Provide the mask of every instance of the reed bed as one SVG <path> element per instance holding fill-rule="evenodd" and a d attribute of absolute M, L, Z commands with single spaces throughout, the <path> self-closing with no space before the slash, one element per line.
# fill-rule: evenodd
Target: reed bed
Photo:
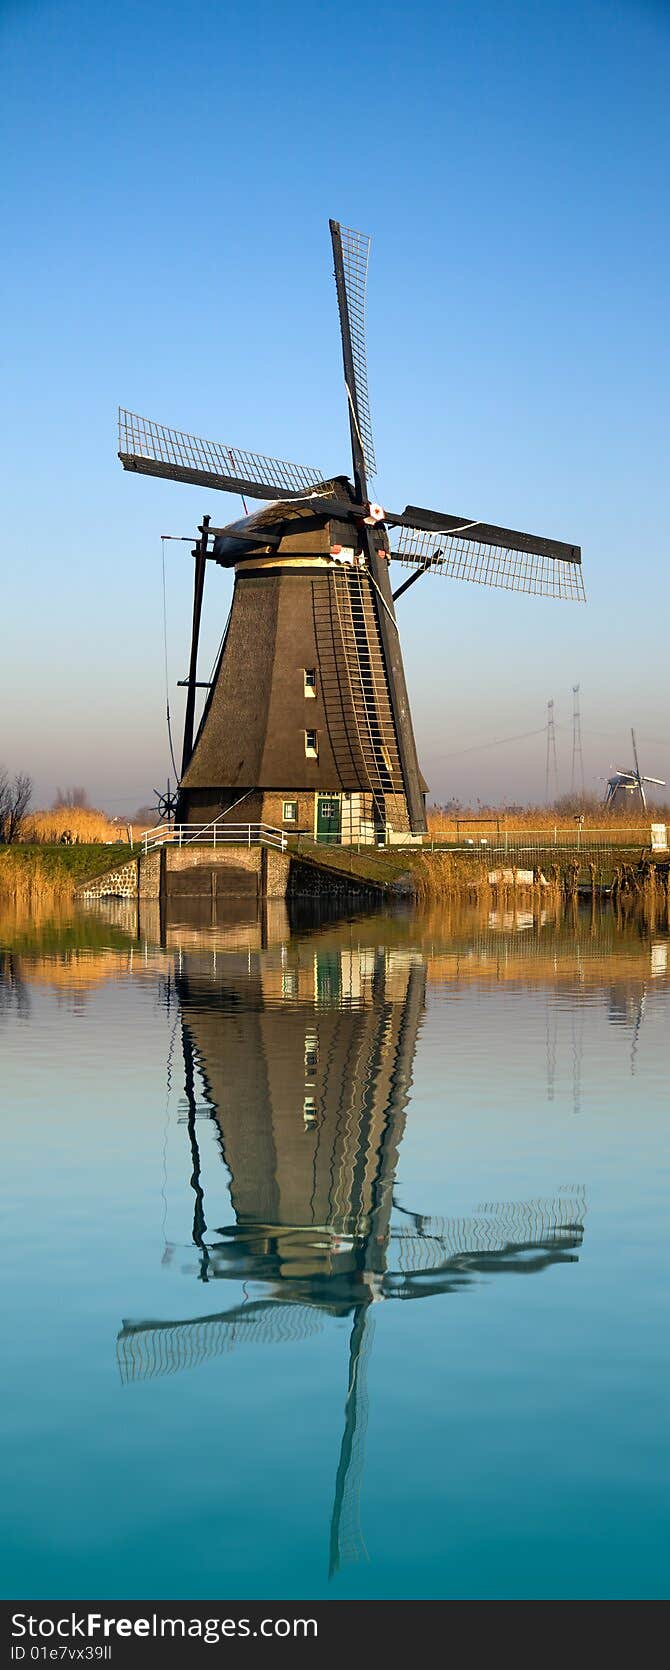
<path fill-rule="evenodd" d="M 27 814 L 21 827 L 21 841 L 31 843 L 58 844 L 62 841 L 77 844 L 100 844 L 128 842 L 128 826 L 134 839 L 138 839 L 143 826 L 129 826 L 123 822 L 110 819 L 104 812 L 94 808 L 61 806 L 45 810 L 38 810 Z"/>
<path fill-rule="evenodd" d="M 6 853 L 0 854 L 0 900 L 11 900 L 15 907 L 25 910 L 38 910 L 45 914 L 70 901 L 73 897 L 76 883 L 71 875 L 50 873 L 38 862 L 26 863 L 24 855 L 10 848 Z"/>
<path fill-rule="evenodd" d="M 455 811 L 433 806 L 427 810 L 428 838 L 433 839 L 445 834 L 452 840 L 470 835 L 476 838 L 486 837 L 490 841 L 497 831 L 513 833 L 552 831 L 557 827 L 562 830 L 570 830 L 576 824 L 577 808 L 530 806 L 511 811 L 501 807 L 482 806 Z M 646 815 L 641 807 L 626 805 L 606 811 L 603 805 L 595 803 L 584 806 L 582 831 L 585 836 L 589 830 L 618 830 L 639 828 L 640 832 L 648 832 L 651 821 L 670 823 L 670 805 L 649 806 Z"/>
<path fill-rule="evenodd" d="M 422 901 L 438 897 L 445 899 L 466 898 L 473 903 L 485 903 L 493 894 L 488 878 L 488 868 L 477 862 L 457 861 L 450 853 L 417 851 L 412 857 L 412 884 L 415 897 Z"/>
<path fill-rule="evenodd" d="M 80 883 L 128 858 L 128 847 L 99 842 L 86 845 L 60 846 L 16 844 L 0 849 L 0 900 L 5 904 L 11 902 L 16 906 L 32 910 L 50 911 L 73 900 L 76 888 Z"/>
<path fill-rule="evenodd" d="M 131 949 L 136 936 L 136 919 L 130 918 L 119 925 L 109 908 L 104 913 L 85 912 L 71 899 L 52 901 L 47 897 L 38 896 L 31 902 L 21 897 L 13 898 L 0 897 L 0 949 L 33 955 L 41 954 L 62 961 L 76 954 L 86 956 L 98 954 L 106 957 L 112 951 Z"/>
<path fill-rule="evenodd" d="M 521 879 L 515 867 L 499 873 L 500 880 L 492 880 L 488 862 L 458 858 L 447 852 L 425 852 L 413 854 L 412 873 L 412 887 L 415 898 L 422 903 L 438 899 L 451 901 L 458 899 L 489 908 L 509 901 L 535 909 L 558 908 L 566 893 L 566 884 L 555 867 L 548 879 L 536 871 L 534 880 Z"/>
<path fill-rule="evenodd" d="M 670 873 L 666 867 L 662 870 L 650 864 L 641 870 L 625 865 L 617 867 L 612 888 L 612 901 L 617 917 L 621 921 L 632 915 L 641 920 L 650 931 L 670 929 Z"/>

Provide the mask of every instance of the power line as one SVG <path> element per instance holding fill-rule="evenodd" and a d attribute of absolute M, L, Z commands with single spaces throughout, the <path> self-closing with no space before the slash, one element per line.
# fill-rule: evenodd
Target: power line
<path fill-rule="evenodd" d="M 482 751 L 534 737 L 545 733 L 545 725 L 530 731 L 500 739 L 495 739 L 488 742 L 472 745 L 465 748 L 441 754 L 435 757 L 439 760 L 449 759 L 463 756 L 478 751 Z"/>
<path fill-rule="evenodd" d="M 587 738 L 593 737 L 610 743 L 621 741 L 621 730 L 604 732 L 594 728 L 590 724 L 587 728 Z M 640 735 L 638 740 L 644 743 L 667 748 L 670 747 L 670 738 L 666 737 L 662 739 L 655 737 L 644 736 Z M 558 732 L 569 733 L 572 727 L 556 720 L 555 727 Z"/>

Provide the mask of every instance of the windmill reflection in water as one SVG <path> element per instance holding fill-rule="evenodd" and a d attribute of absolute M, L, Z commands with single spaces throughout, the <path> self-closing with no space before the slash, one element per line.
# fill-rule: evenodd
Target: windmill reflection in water
<path fill-rule="evenodd" d="M 399 1152 L 405 1128 L 416 1045 L 425 1004 L 425 960 L 417 950 L 359 947 L 322 933 L 279 955 L 262 951 L 239 960 L 227 956 L 214 967 L 195 951 L 180 953 L 176 974 L 185 1074 L 185 1116 L 194 1203 L 192 1233 L 199 1278 L 206 1283 L 228 1278 L 253 1285 L 254 1298 L 186 1321 L 125 1321 L 118 1339 L 119 1366 L 124 1382 L 189 1368 L 242 1342 L 272 1343 L 303 1338 L 320 1330 L 324 1316 L 351 1319 L 344 1422 L 330 1531 L 330 1572 L 366 1554 L 360 1528 L 359 1503 L 367 1413 L 366 1373 L 373 1332 L 373 1306 L 378 1300 L 417 1299 L 452 1292 L 472 1280 L 505 1271 L 532 1273 L 575 1258 L 583 1236 L 585 1201 L 578 1192 L 550 1200 L 486 1205 L 473 1218 L 437 1218 L 405 1210 L 393 1199 Z M 198 1130 L 201 1118 L 211 1119 L 228 1176 L 234 1222 L 212 1233 L 208 1230 Z"/>

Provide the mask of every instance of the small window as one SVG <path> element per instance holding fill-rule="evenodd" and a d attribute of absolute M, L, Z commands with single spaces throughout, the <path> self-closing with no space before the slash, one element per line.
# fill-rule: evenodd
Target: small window
<path fill-rule="evenodd" d="M 318 758 L 318 735 L 316 730 L 305 730 L 305 753 L 308 758 Z"/>
<path fill-rule="evenodd" d="M 318 1063 L 318 1044 L 316 1034 L 311 1032 L 306 1035 L 305 1042 L 305 1073 L 311 1077 L 316 1074 Z"/>
<path fill-rule="evenodd" d="M 298 814 L 298 802 L 295 800 L 285 800 L 283 803 L 283 822 L 296 822 Z"/>
<path fill-rule="evenodd" d="M 305 698 L 316 698 L 316 668 L 304 668 L 304 694 Z"/>
<path fill-rule="evenodd" d="M 314 1129 L 317 1123 L 317 1107 L 316 1102 L 313 1096 L 309 1095 L 304 1097 L 303 1108 L 303 1118 L 305 1131 Z"/>
<path fill-rule="evenodd" d="M 298 989 L 297 970 L 292 968 L 283 969 L 282 976 L 282 993 L 283 997 L 293 998 L 297 996 Z"/>

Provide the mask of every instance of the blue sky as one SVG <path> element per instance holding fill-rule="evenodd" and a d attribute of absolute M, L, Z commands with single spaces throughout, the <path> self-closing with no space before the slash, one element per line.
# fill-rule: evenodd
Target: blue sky
<path fill-rule="evenodd" d="M 434 796 L 539 798 L 544 794 L 544 736 L 490 748 L 490 741 L 542 729 L 548 696 L 556 699 L 561 787 L 569 787 L 572 684 L 580 681 L 587 786 L 629 754 L 628 727 L 637 724 L 645 770 L 670 778 L 667 519 L 670 0 L 442 0 L 442 4 L 326 4 L 152 0 L 0 0 L 2 74 L 4 392 L 0 457 L 4 460 L 0 761 L 33 772 L 37 801 L 49 801 L 56 784 L 85 783 L 91 797 L 116 812 L 139 804 L 166 775 L 160 533 L 191 534 L 205 510 L 221 521 L 238 513 L 237 500 L 123 474 L 116 456 L 116 404 L 203 435 L 336 471 L 349 464 L 327 220 L 330 214 L 373 235 L 368 302 L 369 375 L 379 468 L 375 492 L 387 504 L 421 503 L 582 543 L 589 600 L 585 609 L 427 577 L 398 606 L 419 751 Z M 192 567 L 187 545 L 167 545 L 168 660 L 177 733 L 190 627 Z M 229 605 L 230 579 L 209 571 L 201 675 L 206 677 Z"/>

